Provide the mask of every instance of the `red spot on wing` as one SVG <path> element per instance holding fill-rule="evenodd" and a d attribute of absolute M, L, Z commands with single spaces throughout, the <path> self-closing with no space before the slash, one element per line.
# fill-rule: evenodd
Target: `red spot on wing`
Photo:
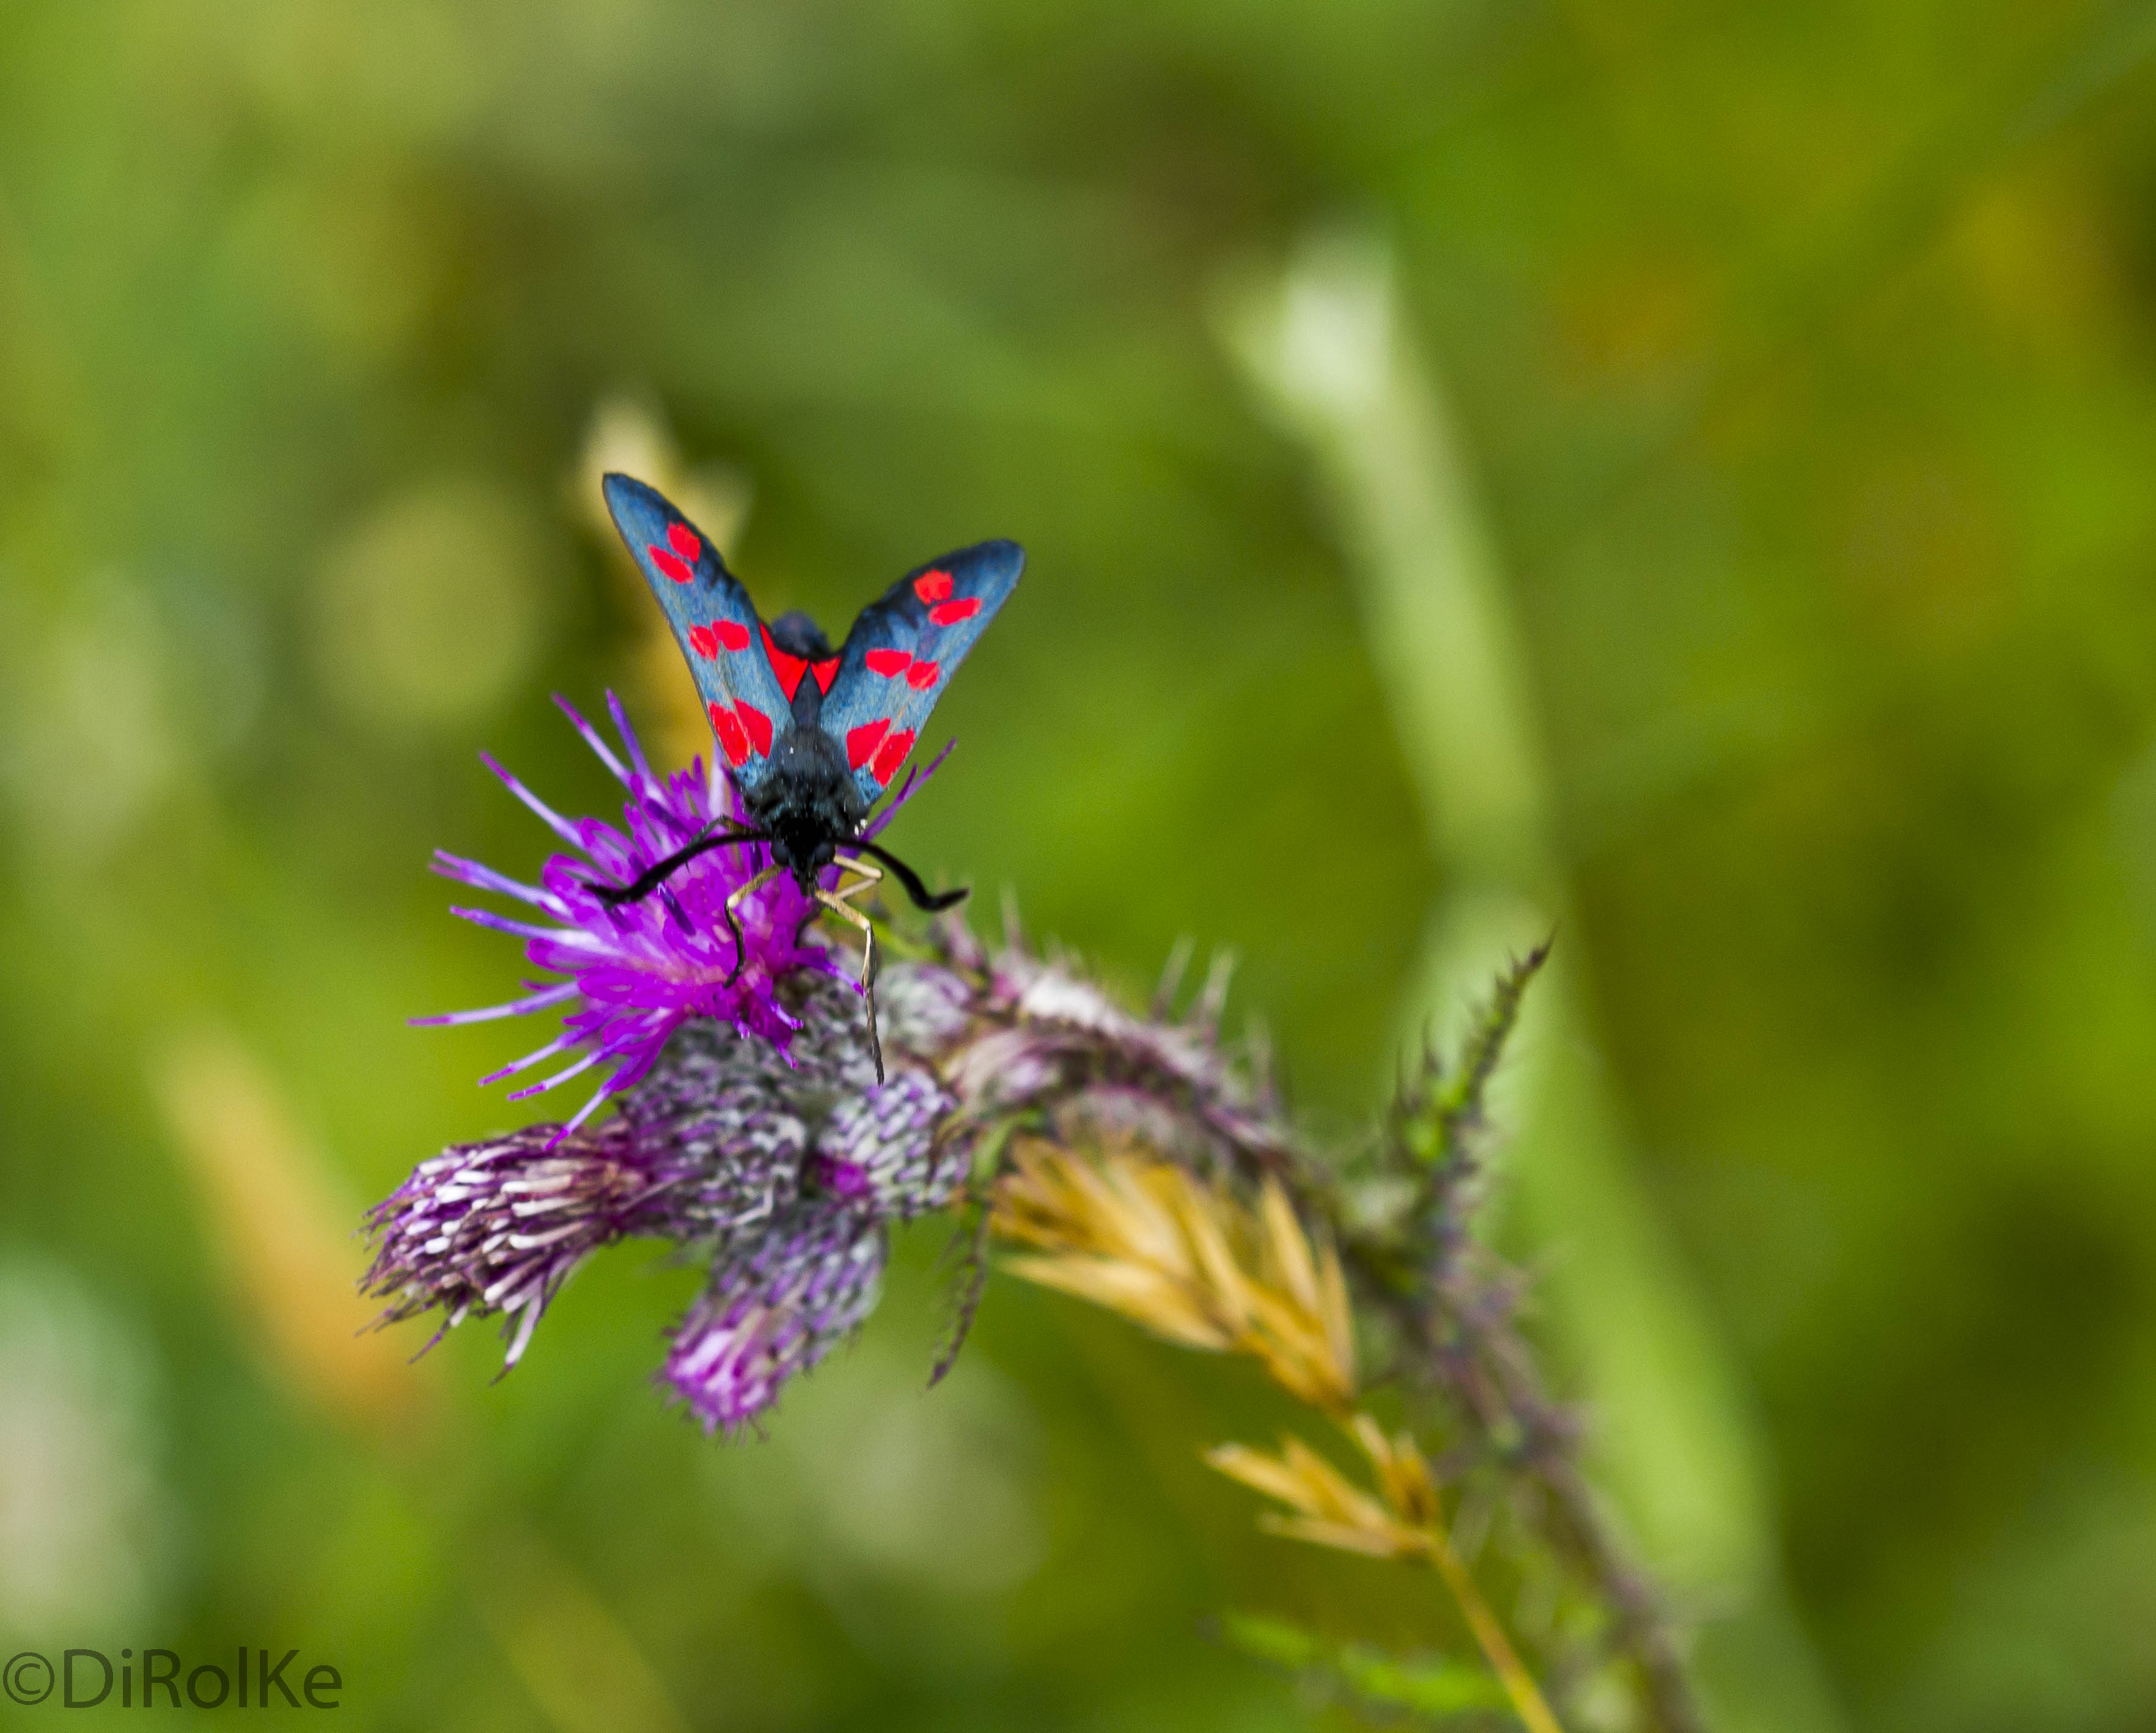
<path fill-rule="evenodd" d="M 916 579 L 913 587 L 916 594 L 924 604 L 941 602 L 952 594 L 953 581 L 950 573 L 941 570 L 931 570 Z"/>
<path fill-rule="evenodd" d="M 888 783 L 903 761 L 917 736 L 913 730 L 905 730 L 889 736 L 877 751 L 870 767 L 872 772 L 879 782 Z"/>
<path fill-rule="evenodd" d="M 869 651 L 865 657 L 865 664 L 870 672 L 886 678 L 893 678 L 904 674 L 913 659 L 907 652 L 896 649 L 880 649 Z"/>
<path fill-rule="evenodd" d="M 883 743 L 890 726 L 888 718 L 880 718 L 850 731 L 845 739 L 850 767 L 858 770 L 875 753 L 879 744 Z"/>
<path fill-rule="evenodd" d="M 670 525 L 667 532 L 667 539 L 671 547 L 683 560 L 693 562 L 701 556 L 701 544 L 697 536 L 685 523 L 676 522 Z"/>
<path fill-rule="evenodd" d="M 789 703 L 806 674 L 808 664 L 802 659 L 788 654 L 777 646 L 767 625 L 760 623 L 763 645 L 773 671 Z"/>
<path fill-rule="evenodd" d="M 811 664 L 811 670 L 817 681 L 819 691 L 827 695 L 841 666 L 841 659 L 835 657 Z"/>
<path fill-rule="evenodd" d="M 907 684 L 916 690 L 927 690 L 937 683 L 941 672 L 939 664 L 932 661 L 916 660 L 906 676 Z"/>
<path fill-rule="evenodd" d="M 749 756 L 747 734 L 740 720 L 730 709 L 713 701 L 706 707 L 717 741 L 731 765 L 738 767 Z"/>
<path fill-rule="evenodd" d="M 716 659 L 720 653 L 721 641 L 719 634 L 709 625 L 697 625 L 690 628 L 688 636 L 690 647 L 696 654 L 707 659 Z"/>
<path fill-rule="evenodd" d="M 690 566 L 669 549 L 653 544 L 647 547 L 648 555 L 662 572 L 674 582 L 685 585 L 692 582 L 694 574 Z"/>
<path fill-rule="evenodd" d="M 726 650 L 737 652 L 748 649 L 751 636 L 747 628 L 736 621 L 722 620 L 716 623 L 713 628 L 718 643 Z"/>
<path fill-rule="evenodd" d="M 949 626 L 973 618 L 981 612 L 984 604 L 980 597 L 968 597 L 947 601 L 931 608 L 928 616 L 931 622 L 938 627 Z"/>
<path fill-rule="evenodd" d="M 754 751 L 759 755 L 768 754 L 773 737 L 773 727 L 771 720 L 762 710 L 743 700 L 737 703 L 735 711 L 746 731 Z"/>

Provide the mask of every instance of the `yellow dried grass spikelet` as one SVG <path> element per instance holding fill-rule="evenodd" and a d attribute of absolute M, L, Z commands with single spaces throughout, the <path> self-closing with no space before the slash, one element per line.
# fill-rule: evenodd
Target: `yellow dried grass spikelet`
<path fill-rule="evenodd" d="M 1404 1432 L 1389 1436 L 1369 1415 L 1358 1412 L 1343 1419 L 1343 1426 L 1371 1462 L 1382 1497 L 1372 1497 L 1297 1438 L 1286 1437 L 1277 1457 L 1234 1443 L 1214 1448 L 1204 1458 L 1211 1466 L 1296 1514 L 1261 1515 L 1260 1526 L 1285 1537 L 1374 1557 L 1416 1561 L 1435 1568 L 1451 1592 L 1478 1644 L 1530 1733 L 1563 1733 L 1555 1717 L 1450 1541 L 1434 1474 L 1410 1436 Z"/>
<path fill-rule="evenodd" d="M 991 1225 L 1002 1238 L 1037 1250 L 1005 1261 L 1011 1273 L 1100 1305 L 1183 1346 L 1252 1356 L 1293 1397 L 1332 1415 L 1346 1415 L 1357 1390 L 1352 1317 L 1338 1259 L 1329 1246 L 1315 1248 L 1281 1187 L 1268 1181 L 1254 1210 L 1174 1166 L 1127 1151 L 1111 1152 L 1096 1163 L 1038 1140 L 1016 1145 L 1010 1169 L 997 1186 Z"/>
<path fill-rule="evenodd" d="M 1090 1161 L 1040 1140 L 1014 1143 L 1009 1166 L 995 1186 L 990 1226 L 1003 1238 L 1034 1249 L 1004 1263 L 1012 1273 L 1106 1307 L 1170 1341 L 1203 1350 L 1251 1355 L 1287 1392 L 1340 1423 L 1369 1460 L 1378 1489 L 1367 1492 L 1299 1439 L 1286 1437 L 1277 1456 L 1232 1443 L 1207 1452 L 1208 1464 L 1287 1509 L 1260 1518 L 1269 1531 L 1336 1550 L 1425 1564 L 1440 1574 L 1528 1733 L 1561 1733 L 1560 1727 L 1448 1537 L 1435 1475 L 1409 1433 L 1389 1434 L 1357 1406 L 1353 1323 L 1341 1268 L 1330 1246 L 1313 1245 L 1282 1187 L 1268 1181 L 1251 1207 L 1172 1165 L 1124 1150 Z"/>
<path fill-rule="evenodd" d="M 1435 1477 L 1410 1434 L 1404 1431 L 1389 1438 L 1373 1419 L 1366 1413 L 1358 1413 L 1351 1423 L 1351 1430 L 1373 1466 L 1388 1503 L 1404 1524 L 1419 1529 L 1432 1528 L 1442 1513 Z"/>
<path fill-rule="evenodd" d="M 1209 1465 L 1299 1513 L 1296 1518 L 1267 1517 L 1263 1523 L 1271 1531 L 1350 1551 L 1388 1556 L 1427 1556 L 1441 1545 L 1442 1509 L 1435 1478 L 1413 1438 L 1404 1432 L 1389 1436 L 1368 1414 L 1358 1412 L 1345 1421 L 1345 1428 L 1373 1464 L 1381 1498 L 1355 1487 L 1337 1468 L 1295 1437 L 1286 1437 L 1277 1458 L 1235 1443 L 1217 1447 L 1205 1454 Z"/>
<path fill-rule="evenodd" d="M 1269 1531 L 1316 1544 L 1378 1557 L 1418 1556 L 1430 1551 L 1430 1536 L 1419 1528 L 1402 1523 L 1383 1504 L 1353 1484 L 1338 1469 L 1299 1440 L 1289 1435 L 1276 1458 L 1239 1444 L 1221 1445 L 1205 1454 L 1208 1464 L 1297 1512 L 1293 1517 L 1269 1514 L 1260 1520 Z"/>

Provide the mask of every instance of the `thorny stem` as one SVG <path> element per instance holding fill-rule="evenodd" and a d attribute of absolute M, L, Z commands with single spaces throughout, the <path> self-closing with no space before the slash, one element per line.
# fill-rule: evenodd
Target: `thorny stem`
<path fill-rule="evenodd" d="M 1574 1457 L 1575 1423 L 1548 1396 L 1526 1344 L 1511 1326 L 1517 1280 L 1467 1234 L 1468 1194 L 1481 1181 L 1475 1143 L 1484 1129 L 1481 1101 L 1527 987 L 1549 953 L 1547 940 L 1502 977 L 1448 1084 L 1430 1103 L 1447 1147 L 1414 1152 L 1437 1163 L 1428 1203 L 1435 1228 L 1424 1259 L 1404 1283 L 1399 1269 L 1366 1240 L 1344 1248 L 1370 1300 L 1387 1313 L 1416 1358 L 1419 1382 L 1444 1388 L 1468 1406 L 1486 1438 L 1513 1437 L 1507 1459 L 1537 1479 L 1550 1504 L 1549 1532 L 1573 1556 L 1615 1615 L 1614 1637 L 1639 1667 L 1645 1694 L 1664 1733 L 1701 1733 L 1702 1724 L 1689 1682 L 1647 1579 L 1622 1557 Z"/>
<path fill-rule="evenodd" d="M 1517 1428 L 1519 1438 L 1514 1454 L 1518 1465 L 1537 1479 L 1552 1502 L 1553 1536 L 1564 1542 L 1617 1615 L 1616 1638 L 1638 1665 L 1658 1725 L 1666 1733 L 1702 1733 L 1691 1689 L 1648 1582 L 1620 1556 L 1571 1453 L 1573 1428 L 1548 1398 L 1515 1340 L 1506 1340 L 1470 1307 L 1451 1310 L 1449 1320 L 1465 1340 L 1456 1346 L 1441 1341 L 1434 1306 L 1404 1296 L 1387 1305 L 1430 1366 L 1451 1362 L 1458 1370 L 1443 1382 L 1475 1403 L 1477 1419 L 1486 1433 Z M 1494 1377 L 1480 1375 L 1486 1366 Z"/>

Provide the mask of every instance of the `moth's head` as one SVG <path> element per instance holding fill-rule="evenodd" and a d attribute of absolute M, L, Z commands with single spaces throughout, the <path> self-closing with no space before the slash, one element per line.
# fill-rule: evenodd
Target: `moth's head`
<path fill-rule="evenodd" d="M 773 862 L 791 870 L 804 892 L 813 890 L 816 874 L 832 863 L 837 846 L 853 835 L 861 815 L 860 797 L 839 749 L 821 731 L 790 728 L 781 736 L 773 753 L 772 768 L 750 806 L 757 826 L 771 837 Z"/>
<path fill-rule="evenodd" d="M 833 862 L 839 838 L 828 824 L 822 823 L 814 813 L 796 809 L 777 812 L 767 823 L 774 864 L 790 871 L 804 894 L 812 895 L 817 888 L 817 874 Z"/>

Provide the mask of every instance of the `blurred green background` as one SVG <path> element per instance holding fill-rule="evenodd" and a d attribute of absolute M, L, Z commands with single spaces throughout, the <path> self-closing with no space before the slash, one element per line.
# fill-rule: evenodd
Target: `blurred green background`
<path fill-rule="evenodd" d="M 506 1382 L 484 1325 L 408 1370 L 419 1331 L 354 1342 L 357 1213 L 444 1142 L 516 1121 L 474 1078 L 522 1049 L 521 1030 L 413 1031 L 406 1017 L 505 997 L 514 947 L 448 917 L 434 846 L 528 873 L 547 839 L 475 760 L 488 746 L 567 810 L 605 810 L 614 789 L 551 705 L 620 687 L 656 731 L 667 705 L 642 656 L 649 609 L 591 531 L 585 453 L 604 406 L 701 467 L 766 613 L 806 605 L 834 629 L 900 570 L 983 536 L 1026 542 L 1028 579 L 937 715 L 962 749 L 892 833 L 900 847 L 1141 987 L 1179 934 L 1242 954 L 1236 1007 L 1270 1023 L 1312 1124 L 1344 1136 L 1383 1099 L 1395 1032 L 1434 1006 L 1424 933 L 1481 874 L 1559 911 L 1565 1012 L 1544 1036 L 1593 1086 L 1588 1131 L 1527 1141 L 1510 1239 L 1548 1276 L 1562 1384 L 1583 1399 L 1621 1519 L 1676 1587 L 1726 1725 L 1867 1729 L 2145 1728 L 2156 1705 L 2156 8 L 2082 5 L 1009 4 L 28 1 L 0 9 L 0 1648 L 292 1646 L 343 1671 L 347 1720 L 375 1727 L 1270 1729 L 1322 1719 L 1288 1684 L 1205 1641 L 1207 1615 L 1247 1606 L 1411 1647 L 1445 1641 L 1438 1602 L 1262 1537 L 1196 1449 L 1278 1420 L 1246 1378 L 1002 1280 L 957 1375 L 928 1396 L 943 1230 L 917 1228 L 865 1339 L 788 1397 L 767 1443 L 716 1446 L 663 1407 L 646 1381 L 694 1276 L 631 1248 L 580 1277 Z M 1333 423 L 1282 410 L 1250 346 L 1248 308 L 1338 234 L 1392 298 L 1386 378 Z M 1464 691 L 1531 765 L 1533 860 L 1478 861 L 1445 840 L 1444 762 L 1415 719 Z M 1509 674 L 1389 632 L 1419 536 L 1459 541 Z M 1409 405 L 1398 449 L 1356 409 Z M 1697 1508 L 1656 1503 L 1657 1464 Z"/>

